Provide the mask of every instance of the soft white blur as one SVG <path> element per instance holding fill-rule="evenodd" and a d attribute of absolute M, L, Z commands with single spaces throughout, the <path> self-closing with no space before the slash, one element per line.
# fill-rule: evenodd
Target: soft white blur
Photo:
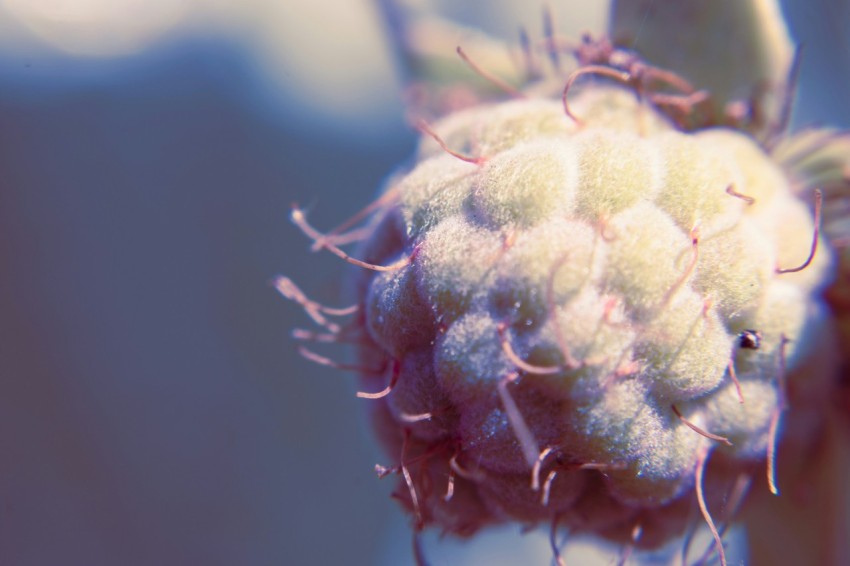
<path fill-rule="evenodd" d="M 362 139 L 386 134 L 394 118 L 402 112 L 400 86 L 394 71 L 392 50 L 375 5 L 371 0 L 321 1 L 298 0 L 282 2 L 271 0 L 254 0 L 252 19 L 241 31 L 241 39 L 250 45 L 267 74 L 303 112 L 323 117 L 334 131 L 352 131 Z"/>
<path fill-rule="evenodd" d="M 397 124 L 402 109 L 399 85 L 393 65 L 393 55 L 374 3 L 369 0 L 320 1 L 298 0 L 242 0 L 238 2 L 215 0 L 0 0 L 0 54 L 14 52 L 28 57 L 61 55 L 115 63 L 156 47 L 194 37 L 218 37 L 234 43 L 249 53 L 265 86 L 252 94 L 267 109 L 308 130 L 315 136 L 352 133 L 367 142 L 387 135 Z"/>
<path fill-rule="evenodd" d="M 422 542 L 430 566 L 475 566 L 483 564 L 490 566 L 511 566 L 519 564 L 542 565 L 555 563 L 550 543 L 548 530 L 545 526 L 526 532 L 518 525 L 506 525 L 481 532 L 469 540 L 441 537 L 438 533 L 431 531 L 423 533 Z M 558 535 L 561 557 L 565 564 L 578 564 L 592 566 L 604 566 L 618 564 L 623 548 L 580 534 L 566 535 L 562 532 Z M 383 554 L 379 563 L 383 566 L 392 566 L 405 563 L 410 555 L 410 542 L 409 527 L 402 523 L 396 523 L 388 530 Z M 746 564 L 747 544 L 744 529 L 733 525 L 724 536 L 727 546 L 728 564 Z M 641 556 L 644 564 L 667 565 L 678 561 L 681 549 L 676 541 L 656 551 Z M 691 542 L 688 560 L 694 560 L 715 545 L 708 528 L 698 529 Z"/>
<path fill-rule="evenodd" d="M 55 47 L 74 55 L 101 56 L 118 56 L 136 52 L 144 48 L 179 23 L 191 8 L 191 0 L 2 0 L 2 7 L 9 15 L 29 29 L 34 35 Z"/>

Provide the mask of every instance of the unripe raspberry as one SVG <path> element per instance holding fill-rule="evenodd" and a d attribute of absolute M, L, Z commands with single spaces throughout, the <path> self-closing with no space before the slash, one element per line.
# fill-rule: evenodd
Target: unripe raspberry
<path fill-rule="evenodd" d="M 786 400 L 785 380 L 808 353 L 821 290 L 830 277 L 831 257 L 808 204 L 792 192 L 787 175 L 744 130 L 718 127 L 684 130 L 667 114 L 638 99 L 631 88 L 592 83 L 563 101 L 550 98 L 543 87 L 531 97 L 469 108 L 426 128 L 411 171 L 394 179 L 372 209 L 379 216 L 356 261 L 334 245 L 345 237 L 317 234 L 296 209 L 295 222 L 321 246 L 366 269 L 358 280 L 356 335 L 365 396 L 372 404 L 376 431 L 399 465 L 379 472 L 400 474 L 398 497 L 413 514 L 417 530 L 430 525 L 464 537 L 489 524 L 507 521 L 544 522 L 647 548 L 659 545 L 685 530 L 695 494 L 706 521 L 715 529 L 706 507 L 723 499 L 741 472 L 766 459 L 773 490 L 773 453 Z M 286 288 L 325 327 L 318 305 Z M 719 486 L 706 501 L 703 481 Z M 704 476 L 709 453 L 715 462 L 710 479 Z"/>
<path fill-rule="evenodd" d="M 389 393 L 373 401 L 377 424 L 393 455 L 403 453 L 409 480 L 398 493 L 421 522 L 466 535 L 487 524 L 506 520 L 548 522 L 557 511 L 566 525 L 621 539 L 637 516 L 670 508 L 693 494 L 695 471 L 707 450 L 715 449 L 736 469 L 766 457 L 772 420 L 781 404 L 781 364 L 790 369 L 806 347 L 803 330 L 831 260 L 824 246 L 800 273 L 780 273 L 806 260 L 815 228 L 808 205 L 795 197 L 783 173 L 747 135 L 727 128 L 682 133 L 665 116 L 639 104 L 630 90 L 596 84 L 575 95 L 570 105 L 582 124 L 565 117 L 560 101 L 529 99 L 478 107 L 451 115 L 432 128 L 447 146 L 482 158 L 464 160 L 443 150 L 431 137 L 423 137 L 416 166 L 390 186 L 382 221 L 363 249 L 364 260 L 398 267 L 372 274 L 362 286 L 363 363 L 396 368 L 364 382 L 376 391 L 390 384 Z M 644 539 L 658 543 L 684 528 L 677 521 L 646 521 L 659 529 Z M 588 501 L 610 501 L 597 519 L 585 519 Z M 758 349 L 741 342 L 746 331 L 759 340 Z"/>

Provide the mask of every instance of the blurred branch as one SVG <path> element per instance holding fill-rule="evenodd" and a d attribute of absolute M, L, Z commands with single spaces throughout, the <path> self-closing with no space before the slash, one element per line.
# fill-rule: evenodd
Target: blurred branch
<path fill-rule="evenodd" d="M 408 87 L 415 87 L 416 91 L 408 102 L 414 109 L 438 114 L 484 99 L 504 95 L 504 89 L 496 85 L 502 82 L 512 88 L 520 88 L 527 80 L 525 69 L 514 60 L 508 44 L 477 29 L 466 27 L 405 0 L 376 0 L 389 36 L 392 42 L 402 78 Z M 471 63 L 457 53 L 460 46 Z"/>

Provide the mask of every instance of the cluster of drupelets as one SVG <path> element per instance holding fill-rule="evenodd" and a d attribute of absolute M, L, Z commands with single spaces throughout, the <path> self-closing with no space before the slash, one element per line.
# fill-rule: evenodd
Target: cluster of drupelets
<path fill-rule="evenodd" d="M 530 89 L 501 104 L 483 105 L 453 114 L 432 126 L 419 121 L 423 136 L 416 166 L 362 212 L 328 234 L 315 230 L 296 206 L 291 219 L 315 244 L 364 270 L 355 281 L 358 303 L 338 310 L 311 300 L 287 277 L 276 280 L 277 290 L 303 307 L 320 331 L 295 330 L 295 338 L 309 343 L 356 343 L 360 360 L 346 366 L 301 345 L 301 354 L 317 363 L 358 371 L 369 391 L 357 395 L 373 401 L 376 431 L 400 462 L 377 472 L 402 476 L 398 498 L 414 513 L 416 531 L 432 524 L 463 537 L 498 521 L 551 522 L 553 555 L 560 561 L 556 531 L 589 532 L 626 545 L 622 560 L 634 547 L 653 548 L 692 527 L 694 500 L 717 543 L 700 560 L 715 552 L 726 563 L 721 536 L 745 494 L 756 463 L 766 460 L 769 489 L 777 493 L 774 462 L 781 418 L 787 403 L 785 377 L 804 353 L 830 254 L 818 250 L 820 195 L 812 218 L 808 205 L 795 197 L 784 174 L 758 144 L 740 130 L 705 127 L 714 120 L 698 110 L 709 98 L 676 75 L 648 65 L 604 42 L 584 41 L 573 53 L 580 66 L 567 77 L 560 101 Z M 571 95 L 576 79 L 593 73 L 625 84 L 593 84 Z M 340 247 L 362 241 L 357 260 Z M 720 529 L 708 509 L 722 506 Z"/>

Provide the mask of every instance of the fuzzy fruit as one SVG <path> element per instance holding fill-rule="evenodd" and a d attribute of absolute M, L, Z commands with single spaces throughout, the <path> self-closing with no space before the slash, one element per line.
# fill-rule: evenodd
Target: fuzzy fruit
<path fill-rule="evenodd" d="M 809 204 L 794 196 L 785 175 L 752 139 L 737 130 L 718 128 L 682 132 L 664 115 L 639 102 L 630 89 L 594 84 L 571 96 L 571 111 L 581 122 L 566 117 L 561 102 L 542 97 L 479 106 L 447 116 L 421 142 L 415 167 L 391 183 L 378 208 L 379 222 L 359 254 L 367 266 L 358 282 L 360 361 L 365 368 L 386 368 L 363 376 L 380 438 L 398 460 L 399 486 L 398 495 L 422 527 L 430 525 L 465 536 L 490 523 L 556 521 L 571 528 L 625 541 L 641 526 L 640 546 L 656 546 L 682 531 L 709 453 L 719 462 L 709 480 L 728 493 L 739 471 L 768 457 L 785 400 L 785 379 L 807 352 L 818 320 L 818 294 L 828 277 L 831 256 L 823 244 L 810 259 L 815 225 Z"/>

